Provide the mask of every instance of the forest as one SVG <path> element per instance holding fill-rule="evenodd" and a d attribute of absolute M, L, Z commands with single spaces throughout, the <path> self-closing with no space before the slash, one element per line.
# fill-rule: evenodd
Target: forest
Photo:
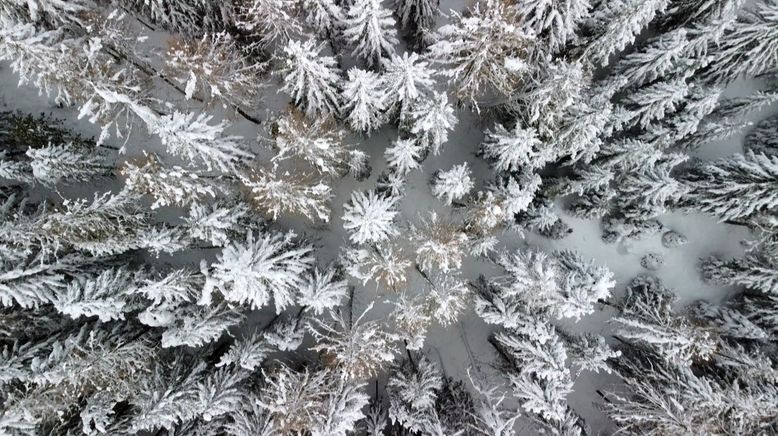
<path fill-rule="evenodd" d="M 0 0 L 0 436 L 119 435 L 160 436 L 605 436 L 770 436 L 778 433 L 778 0 Z"/>

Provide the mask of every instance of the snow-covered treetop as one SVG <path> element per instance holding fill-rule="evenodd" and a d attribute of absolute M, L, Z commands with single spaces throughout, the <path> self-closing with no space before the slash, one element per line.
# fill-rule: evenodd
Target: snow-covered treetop
<path fill-rule="evenodd" d="M 458 165 L 447 171 L 441 171 L 437 172 L 432 181 L 431 191 L 434 196 L 444 201 L 445 204 L 450 205 L 453 201 L 462 199 L 466 195 L 473 189 L 474 183 L 471 178 L 472 173 L 466 161 L 465 163 Z"/>
<path fill-rule="evenodd" d="M 477 107 L 480 100 L 490 92 L 497 92 L 507 96 L 513 93 L 528 69 L 527 60 L 529 50 L 533 42 L 533 37 L 522 30 L 520 12 L 512 6 L 497 0 L 476 3 L 465 15 L 452 11 L 452 23 L 438 29 L 437 40 L 430 48 L 431 57 L 446 67 L 442 72 L 454 85 L 460 99 Z"/>
<path fill-rule="evenodd" d="M 211 301 L 213 291 L 218 289 L 227 301 L 248 305 L 252 308 L 259 309 L 269 304 L 272 298 L 278 313 L 296 302 L 296 290 L 302 283 L 304 274 L 314 262 L 310 247 L 297 245 L 294 233 L 283 234 L 273 233 L 260 234 L 255 237 L 253 232 L 248 232 L 244 242 L 235 242 L 225 247 L 209 270 L 206 285 L 200 302 L 206 303 Z"/>
<path fill-rule="evenodd" d="M 365 192 L 357 191 L 352 193 L 350 202 L 344 205 L 343 227 L 349 232 L 349 238 L 352 242 L 357 244 L 382 242 L 399 233 L 394 223 L 395 219 L 399 212 L 395 208 L 399 198 L 378 194 L 375 190 Z"/>

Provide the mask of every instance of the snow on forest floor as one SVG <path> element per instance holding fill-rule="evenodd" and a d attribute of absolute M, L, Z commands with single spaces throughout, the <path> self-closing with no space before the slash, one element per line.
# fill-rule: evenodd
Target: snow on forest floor
<path fill-rule="evenodd" d="M 501 249 L 513 249 L 527 244 L 547 250 L 572 249 L 613 271 L 616 282 L 613 301 L 618 301 L 628 283 L 639 274 L 648 273 L 640 264 L 641 257 L 650 251 L 664 255 L 665 263 L 655 274 L 677 293 L 681 306 L 699 299 L 717 302 L 734 290 L 703 283 L 697 268 L 698 259 L 714 254 L 727 258 L 741 256 L 744 252 L 739 242 L 748 237 L 748 231 L 743 227 L 721 224 L 707 216 L 672 213 L 659 218 L 663 225 L 686 236 L 689 244 L 670 250 L 661 245 L 661 233 L 639 241 L 620 244 L 607 244 L 602 241 L 599 221 L 576 219 L 561 212 L 563 218 L 575 231 L 563 240 L 551 240 L 532 233 L 523 236 L 506 231 L 501 237 Z M 492 178 L 492 171 L 483 160 L 476 156 L 484 128 L 472 112 L 459 110 L 459 122 L 440 154 L 424 161 L 422 171 L 415 171 L 409 176 L 406 194 L 401 203 L 402 218 L 398 222 L 414 222 L 421 215 L 433 210 L 445 216 L 452 210 L 431 195 L 428 182 L 435 171 L 468 161 L 476 182 L 476 191 Z M 333 217 L 328 225 L 313 225 L 302 219 L 284 216 L 276 226 L 290 228 L 313 239 L 319 248 L 317 255 L 321 262 L 334 260 L 348 240 L 342 225 L 343 206 L 353 190 L 370 189 L 385 167 L 384 149 L 397 137 L 396 129 L 385 127 L 368 138 L 352 137 L 352 142 L 371 156 L 372 173 L 370 178 L 360 182 L 347 177 L 334 185 L 332 205 Z M 466 369 L 478 361 L 486 369 L 496 354 L 488 339 L 491 329 L 471 309 L 458 323 L 446 329 L 434 325 L 427 338 L 424 349 L 432 359 L 438 358 L 446 374 L 458 380 L 467 379 Z M 87 135 L 97 135 L 98 129 L 84 120 L 76 120 L 76 109 L 59 109 L 32 87 L 17 87 L 18 77 L 4 63 L 0 68 L 0 104 L 4 110 L 17 110 L 27 113 L 47 113 L 64 120 L 66 126 Z M 584 417 L 595 433 L 609 433 L 608 420 L 595 407 L 600 398 L 595 391 L 615 381 L 615 377 L 587 373 L 577 379 L 574 394 L 568 399 L 571 407 Z M 127 144 L 126 153 L 120 160 L 142 155 L 143 150 L 159 152 L 171 163 L 177 163 L 175 158 L 166 155 L 157 138 L 147 135 L 142 126 L 136 126 Z M 580 332 L 593 332 L 609 337 L 610 329 L 608 321 L 614 312 L 609 306 L 601 306 L 597 312 L 575 323 L 563 323 L 562 327 Z M 742 150 L 742 135 L 719 143 L 712 143 L 698 151 L 697 156 L 703 159 L 723 157 Z M 362 287 L 354 281 L 356 286 L 353 313 L 360 314 L 372 300 L 385 301 L 388 296 L 376 290 L 374 282 Z M 464 277 L 472 279 L 491 272 L 491 264 L 470 258 L 463 266 Z M 257 126 L 237 119 L 229 133 L 241 135 L 251 142 L 258 136 Z M 110 186 L 75 186 L 60 192 L 65 196 L 83 196 Z M 163 256 L 159 261 L 175 264 L 197 263 L 204 253 L 196 251 L 195 256 Z M 263 103 L 274 111 L 286 105 L 286 98 L 269 90 Z M 272 308 L 252 316 L 245 329 L 261 324 L 272 316 Z M 742 95 L 751 90 L 751 84 L 737 84 L 727 91 L 727 96 Z M 377 304 L 370 317 L 380 317 L 389 312 L 388 304 Z M 424 279 L 416 273 L 408 284 L 409 289 L 424 285 Z M 167 219 L 176 219 L 176 211 L 161 209 L 158 215 Z M 521 434 L 533 434 L 528 422 L 520 422 Z M 261 157 L 263 146 L 255 141 L 252 147 Z M 777 109 L 771 108 L 757 115 L 761 119 Z M 464 5 L 450 4 L 451 8 L 461 9 Z M 113 145 L 122 143 L 114 138 Z"/>

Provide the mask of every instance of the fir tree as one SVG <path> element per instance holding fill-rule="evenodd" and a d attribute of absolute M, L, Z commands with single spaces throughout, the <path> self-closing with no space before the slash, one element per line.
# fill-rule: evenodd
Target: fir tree
<path fill-rule="evenodd" d="M 273 145 L 277 152 L 272 161 L 278 162 L 295 158 L 303 160 L 323 175 L 338 176 L 345 174 L 348 170 L 351 151 L 345 141 L 346 131 L 339 128 L 331 118 L 321 117 L 311 121 L 298 111 L 293 109 L 286 112 L 276 119 L 272 127 L 272 133 Z"/>
<path fill-rule="evenodd" d="M 274 170 L 266 170 L 261 168 L 256 171 L 245 175 L 241 177 L 241 182 L 249 191 L 252 205 L 262 213 L 268 215 L 275 220 L 281 214 L 289 213 L 303 216 L 310 220 L 320 220 L 325 222 L 329 220 L 331 211 L 329 205 L 332 189 L 319 178 L 303 174 L 292 174 L 288 171 Z"/>
<path fill-rule="evenodd" d="M 344 85 L 343 94 L 344 112 L 348 114 L 348 123 L 353 130 L 369 133 L 379 127 L 383 122 L 383 113 L 386 103 L 386 95 L 380 85 L 379 76 L 372 72 L 359 69 L 355 67 L 348 70 L 348 80 Z"/>
<path fill-rule="evenodd" d="M 471 171 L 466 163 L 454 166 L 451 170 L 445 171 L 438 171 L 433 178 L 431 188 L 432 194 L 436 197 L 442 200 L 445 204 L 450 205 L 453 201 L 461 199 L 471 191 L 474 186 L 471 176 Z"/>
<path fill-rule="evenodd" d="M 300 23 L 297 18 L 298 12 L 298 5 L 292 0 L 248 0 L 239 4 L 237 16 L 235 20 L 236 26 L 254 39 L 260 48 L 265 49 L 275 44 L 283 45 L 287 43 L 294 37 L 302 33 Z"/>
<path fill-rule="evenodd" d="M 527 69 L 526 60 L 532 39 L 520 29 L 520 14 L 516 9 L 502 2 L 490 0 L 476 5 L 465 15 L 452 11 L 452 23 L 438 29 L 437 41 L 430 47 L 431 56 L 447 68 L 441 72 L 454 84 L 459 99 L 478 108 L 479 100 L 490 92 L 497 92 L 504 95 L 510 95 L 519 84 Z"/>
<path fill-rule="evenodd" d="M 459 120 L 454 113 L 454 108 L 448 103 L 448 97 L 444 94 L 438 93 L 434 93 L 429 99 L 419 102 L 413 106 L 408 114 L 410 119 L 409 123 L 410 127 L 410 132 L 417 137 L 419 142 L 425 149 L 431 151 L 435 156 L 439 153 L 443 144 L 448 140 L 449 131 L 453 130 Z"/>
<path fill-rule="evenodd" d="M 193 203 L 197 203 L 215 197 L 216 193 L 207 178 L 200 178 L 197 174 L 176 166 L 166 168 L 157 155 L 151 154 L 147 161 L 138 165 L 128 162 L 121 172 L 126 177 L 125 182 L 127 189 L 134 193 L 141 195 L 148 194 L 155 200 L 150 209 L 155 209 L 162 206 L 175 206 L 182 207 Z"/>
<path fill-rule="evenodd" d="M 332 56 L 319 56 L 324 44 L 318 44 L 313 40 L 309 40 L 303 43 L 291 40 L 283 49 L 283 66 L 279 73 L 283 75 L 284 83 L 282 90 L 290 95 L 295 103 L 310 117 L 318 114 L 333 115 L 338 112 L 340 103 L 338 90 L 340 86 L 341 79 L 336 68 L 337 62 Z"/>
<path fill-rule="evenodd" d="M 349 380 L 360 380 L 372 378 L 393 361 L 396 351 L 394 344 L 396 338 L 386 331 L 379 321 L 364 321 L 365 316 L 372 308 L 372 303 L 363 313 L 353 320 L 347 320 L 341 312 L 333 312 L 329 315 L 334 319 L 332 325 L 318 321 L 309 326 L 310 332 L 320 342 L 311 349 L 323 353 L 333 359 L 342 374 Z"/>
<path fill-rule="evenodd" d="M 430 271 L 437 269 L 445 273 L 460 269 L 469 237 L 455 224 L 439 218 L 435 212 L 431 212 L 428 218 L 423 218 L 419 226 L 411 225 L 411 239 L 416 245 L 417 264 L 425 271 Z"/>
<path fill-rule="evenodd" d="M 432 77 L 433 71 L 425 61 L 416 53 L 404 52 L 402 56 L 394 55 L 383 63 L 383 82 L 388 100 L 387 104 L 391 112 L 397 113 L 401 122 L 408 120 L 410 116 L 410 111 L 416 101 L 432 92 L 433 81 Z"/>
<path fill-rule="evenodd" d="M 368 191 L 367 194 L 358 191 L 351 194 L 351 201 L 344 206 L 344 227 L 350 234 L 349 239 L 356 244 L 381 242 L 386 240 L 390 237 L 399 234 L 393 223 L 398 213 L 395 208 L 398 198 L 383 196 L 373 191 Z"/>
<path fill-rule="evenodd" d="M 217 262 L 213 264 L 200 301 L 207 302 L 211 300 L 211 293 L 218 289 L 226 300 L 249 305 L 253 308 L 261 308 L 267 305 L 272 298 L 278 313 L 295 303 L 295 290 L 302 283 L 303 275 L 313 263 L 309 247 L 296 245 L 293 234 L 260 234 L 255 237 L 253 232 L 248 232 L 244 243 L 234 242 L 224 248 Z"/>
<path fill-rule="evenodd" d="M 384 154 L 387 160 L 387 165 L 400 175 L 404 175 L 415 169 L 420 168 L 420 162 L 423 151 L 423 147 L 419 146 L 413 139 L 404 139 L 398 138 L 392 145 L 385 150 Z"/>
<path fill-rule="evenodd" d="M 364 60 L 370 68 L 380 65 L 381 59 L 394 52 L 394 45 L 398 42 L 396 37 L 395 22 L 390 11 L 384 8 L 378 0 L 357 0 L 347 9 L 344 24 L 343 38 L 354 47 L 353 55 Z"/>
<path fill-rule="evenodd" d="M 775 207 L 777 200 L 774 188 L 778 174 L 778 158 L 749 152 L 744 155 L 736 154 L 730 158 L 697 165 L 691 168 L 680 177 L 689 186 L 689 193 L 684 201 L 684 205 L 712 215 L 723 221 L 745 219 L 761 212 L 769 211 Z"/>
<path fill-rule="evenodd" d="M 184 87 L 187 99 L 198 98 L 210 102 L 218 102 L 230 107 L 251 106 L 258 96 L 261 88 L 260 77 L 266 66 L 247 57 L 228 33 L 207 34 L 193 42 L 174 40 L 168 49 L 165 61 L 165 69 L 168 76 Z"/>

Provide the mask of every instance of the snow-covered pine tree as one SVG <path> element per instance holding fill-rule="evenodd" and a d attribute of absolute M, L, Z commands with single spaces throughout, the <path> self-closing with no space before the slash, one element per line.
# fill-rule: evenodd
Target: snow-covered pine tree
<path fill-rule="evenodd" d="M 303 281 L 303 276 L 315 261 L 311 254 L 311 248 L 296 242 L 294 234 L 265 233 L 256 235 L 250 231 L 243 242 L 234 242 L 223 249 L 217 260 L 209 269 L 206 283 L 200 301 L 206 303 L 211 301 L 213 292 L 218 290 L 225 300 L 248 305 L 253 308 L 258 309 L 268 305 L 273 300 L 277 313 L 281 313 L 286 307 L 296 304 L 296 290 Z"/>
<path fill-rule="evenodd" d="M 353 130 L 364 132 L 368 134 L 382 125 L 384 118 L 383 112 L 386 106 L 386 95 L 384 89 L 382 89 L 378 74 L 353 67 L 348 72 L 348 79 L 343 86 L 343 99 L 344 105 L 342 109 L 347 116 L 347 121 Z"/>
<path fill-rule="evenodd" d="M 80 199 L 64 201 L 61 207 L 53 208 L 38 219 L 35 227 L 40 239 L 56 246 L 62 244 L 97 255 L 115 254 L 143 246 L 143 233 L 149 230 L 148 214 L 140 208 L 138 196 L 124 189 L 116 194 L 109 193 L 95 194 L 92 200 Z"/>
<path fill-rule="evenodd" d="M 432 316 L 441 326 L 446 327 L 459 320 L 462 315 L 469 306 L 471 297 L 471 293 L 465 282 L 458 276 L 454 273 L 442 273 L 435 276 L 431 281 L 426 297 L 426 302 L 428 309 Z"/>
<path fill-rule="evenodd" d="M 303 279 L 303 283 L 299 287 L 299 294 L 298 303 L 307 310 L 313 312 L 317 315 L 323 314 L 326 310 L 334 310 L 348 296 L 349 290 L 349 286 L 348 281 L 343 278 L 342 268 L 334 265 L 330 265 L 323 269 L 316 267 Z"/>
<path fill-rule="evenodd" d="M 249 36 L 263 50 L 277 45 L 282 46 L 291 42 L 294 37 L 302 34 L 301 22 L 298 18 L 300 11 L 297 2 L 290 0 L 242 0 L 238 2 L 237 15 L 235 19 L 235 25 Z"/>
<path fill-rule="evenodd" d="M 110 173 L 111 167 L 108 163 L 108 153 L 106 148 L 96 147 L 93 141 L 64 128 L 62 121 L 45 115 L 35 116 L 18 112 L 0 112 L 0 140 L 4 145 L 0 164 L 5 178 L 26 183 L 37 181 L 49 187 L 59 184 L 74 184 L 105 176 Z"/>
<path fill-rule="evenodd" d="M 368 67 L 380 67 L 382 58 L 387 57 L 394 53 L 394 46 L 398 41 L 396 37 L 395 21 L 390 10 L 384 8 L 379 0 L 355 0 L 347 10 L 344 23 L 343 37 L 347 43 L 355 48 L 351 54 L 365 61 Z"/>
<path fill-rule="evenodd" d="M 673 206 L 689 192 L 689 187 L 672 176 L 671 171 L 687 157 L 683 155 L 663 155 L 663 160 L 654 164 L 644 165 L 641 169 L 635 170 L 630 174 L 621 177 L 618 183 L 614 200 L 615 210 L 617 214 L 631 220 L 641 221 L 655 218 L 667 212 L 668 208 Z"/>
<path fill-rule="evenodd" d="M 432 314 L 428 307 L 426 299 L 420 294 L 411 295 L 408 291 L 403 291 L 396 300 L 392 301 L 394 308 L 389 317 L 390 322 L 393 326 L 397 335 L 403 342 L 407 350 L 422 350 L 429 330 L 433 323 Z"/>
<path fill-rule="evenodd" d="M 249 214 L 249 206 L 241 202 L 234 204 L 226 202 L 217 202 L 209 205 L 197 203 L 192 204 L 187 217 L 183 217 L 188 235 L 195 239 L 206 242 L 214 246 L 222 247 L 244 230 L 246 218 Z"/>
<path fill-rule="evenodd" d="M 402 126 L 410 117 L 410 112 L 416 101 L 432 92 L 434 82 L 432 78 L 433 72 L 428 63 L 416 53 L 403 52 L 402 56 L 394 54 L 387 60 L 383 60 L 383 83 L 386 93 L 388 110 L 397 116 Z"/>
<path fill-rule="evenodd" d="M 518 123 L 511 130 L 507 129 L 501 124 L 497 124 L 494 128 L 486 130 L 482 150 L 485 158 L 491 162 L 496 171 L 518 171 L 525 168 L 531 170 L 542 168 L 548 162 L 553 159 L 553 151 L 547 147 L 543 147 L 544 143 L 539 139 L 536 130 L 531 127 L 524 127 Z"/>
<path fill-rule="evenodd" d="M 352 151 L 345 142 L 346 131 L 338 127 L 334 120 L 328 117 L 319 117 L 314 120 L 309 119 L 301 112 L 293 108 L 284 113 L 275 120 L 271 128 L 273 146 L 276 151 L 273 161 L 278 162 L 294 158 L 300 159 L 320 173 L 324 175 L 335 177 L 340 176 L 349 171 L 350 160 Z"/>
<path fill-rule="evenodd" d="M 429 216 L 422 218 L 419 226 L 411 225 L 410 230 L 411 234 L 410 239 L 416 244 L 416 262 L 423 270 L 429 272 L 437 269 L 445 274 L 461 268 L 463 259 L 465 255 L 468 242 L 468 237 L 462 230 L 461 226 L 440 217 L 434 212 L 430 212 Z"/>
<path fill-rule="evenodd" d="M 182 39 L 172 40 L 165 56 L 165 72 L 168 77 L 184 87 L 187 99 L 198 98 L 210 103 L 217 102 L 228 107 L 251 107 L 257 99 L 262 86 L 261 75 L 265 72 L 266 65 L 242 53 L 241 49 L 227 32 L 207 34 L 192 42 Z"/>
<path fill-rule="evenodd" d="M 752 125 L 748 120 L 748 116 L 762 109 L 775 102 L 778 98 L 778 93 L 760 91 L 746 96 L 719 100 L 717 107 L 701 122 L 698 129 L 679 142 L 678 146 L 687 149 L 695 149 L 709 142 L 726 139 Z"/>
<path fill-rule="evenodd" d="M 126 188 L 137 195 L 149 195 L 155 200 L 149 208 L 154 209 L 164 206 L 175 206 L 182 207 L 216 197 L 217 187 L 212 179 L 206 178 L 177 166 L 166 167 L 157 155 L 149 154 L 145 162 L 138 162 L 138 165 L 128 161 L 120 171 L 125 178 Z"/>
<path fill-rule="evenodd" d="M 622 356 L 614 360 L 614 368 L 623 381 L 618 389 L 605 393 L 606 412 L 624 432 L 639 428 L 641 432 L 654 435 L 694 430 L 712 433 L 774 431 L 775 423 L 764 424 L 765 413 L 771 416 L 776 413 L 769 399 L 765 404 L 764 399 L 775 395 L 776 370 L 769 343 L 774 333 L 774 325 L 762 315 L 775 308 L 771 298 L 739 296 L 720 306 L 698 301 L 688 312 L 676 314 L 669 313 L 670 296 L 657 281 L 638 277 L 630 288 L 655 288 L 643 294 L 644 314 L 638 316 L 644 323 L 644 339 L 622 342 Z M 683 332 L 667 332 L 669 323 L 707 333 L 707 352 L 702 355 L 694 351 L 699 342 Z M 673 349 L 687 352 L 667 353 Z M 635 296 L 629 289 L 628 300 Z"/>
<path fill-rule="evenodd" d="M 678 79 L 658 82 L 637 90 L 631 95 L 623 101 L 630 113 L 630 124 L 637 125 L 644 129 L 653 121 L 665 118 L 668 113 L 675 112 L 680 104 L 684 101 L 689 92 L 689 86 L 683 77 Z"/>
<path fill-rule="evenodd" d="M 508 176 L 498 180 L 489 188 L 497 194 L 501 201 L 501 207 L 506 216 L 512 217 L 525 212 L 532 206 L 536 194 L 541 187 L 542 182 L 541 177 L 534 173 L 525 171 L 518 174 Z"/>
<path fill-rule="evenodd" d="M 419 355 L 416 359 L 404 361 L 392 374 L 387 384 L 387 391 L 390 404 L 388 412 L 391 422 L 398 424 L 403 428 L 411 432 L 424 432 L 431 423 L 430 421 L 436 413 L 435 406 L 444 381 L 439 369 L 425 355 Z"/>
<path fill-rule="evenodd" d="M 508 361 L 511 367 L 508 374 L 514 395 L 537 426 L 557 434 L 579 434 L 587 429 L 583 419 L 574 412 L 567 404 L 567 396 L 571 393 L 576 379 L 583 371 L 611 372 L 605 361 L 620 355 L 608 347 L 602 337 L 572 336 L 559 331 L 544 319 L 534 319 L 531 315 L 524 313 L 517 328 L 498 333 L 494 336 L 493 343 Z M 572 365 L 567 365 L 568 359 Z"/>
<path fill-rule="evenodd" d="M 331 188 L 320 178 L 306 174 L 292 173 L 278 169 L 267 169 L 260 168 L 241 176 L 240 181 L 249 190 L 250 203 L 261 212 L 275 220 L 282 214 L 288 213 L 302 216 L 312 221 L 319 220 L 328 222 L 331 212 L 329 204 L 331 197 Z"/>
<path fill-rule="evenodd" d="M 526 61 L 532 45 L 532 37 L 521 30 L 521 21 L 522 17 L 516 8 L 499 0 L 488 0 L 475 4 L 465 15 L 452 11 L 451 23 L 438 29 L 435 43 L 429 47 L 431 57 L 446 67 L 441 73 L 455 86 L 456 93 L 460 100 L 472 105 L 477 109 L 479 101 L 495 92 L 502 96 L 509 96 L 516 90 L 528 68 Z"/>
<path fill-rule="evenodd" d="M 399 290 L 408 280 L 408 274 L 413 263 L 410 258 L 406 255 L 395 245 L 391 243 L 385 243 L 371 248 L 347 248 L 342 255 L 342 261 L 348 274 L 358 279 L 365 285 L 368 281 L 373 280 L 379 285 L 390 289 Z"/>
<path fill-rule="evenodd" d="M 543 40 L 543 46 L 553 53 L 561 51 L 567 44 L 576 42 L 577 37 L 576 33 L 581 23 L 588 13 L 591 6 L 588 0 L 532 0 L 517 4 L 518 14 L 523 17 L 523 27 Z"/>
<path fill-rule="evenodd" d="M 778 42 L 778 31 L 776 25 L 778 10 L 778 3 L 771 1 L 761 2 L 742 12 L 736 21 L 725 30 L 718 43 L 712 47 L 710 55 L 710 62 L 702 76 L 712 84 L 727 84 L 740 77 L 753 77 L 769 71 L 778 65 L 778 53 L 774 48 Z"/>
<path fill-rule="evenodd" d="M 436 92 L 427 99 L 423 99 L 412 106 L 408 114 L 409 118 L 409 130 L 418 140 L 420 145 L 427 151 L 431 151 L 435 156 L 439 153 L 443 144 L 448 140 L 449 131 L 453 130 L 458 123 L 458 119 L 452 106 L 449 102 L 446 94 Z"/>
<path fill-rule="evenodd" d="M 186 346 L 197 348 L 219 339 L 225 331 L 243 321 L 244 316 L 235 309 L 230 308 L 225 304 L 205 306 L 191 304 L 176 308 L 175 321 L 166 327 L 160 342 L 162 347 L 171 347 Z"/>
<path fill-rule="evenodd" d="M 633 42 L 638 34 L 660 13 L 664 11 L 670 2 L 669 0 L 609 0 L 595 8 L 591 17 L 586 21 L 585 26 L 591 35 L 585 39 L 581 59 L 595 65 L 608 65 L 611 55 L 620 51 Z"/>
<path fill-rule="evenodd" d="M 72 407 L 81 401 L 104 392 L 111 407 L 119 401 L 133 400 L 153 362 L 148 358 L 156 354 L 151 342 L 151 336 L 135 327 L 122 324 L 114 325 L 98 323 L 88 323 L 81 326 L 62 324 L 62 329 L 51 336 L 19 344 L 3 357 L 14 359 L 28 370 L 9 374 L 8 395 L 4 408 L 6 416 L 19 416 L 32 430 L 28 434 L 34 434 L 49 428 L 56 428 L 58 424 L 66 428 L 71 420 L 81 431 L 80 407 Z"/>
<path fill-rule="evenodd" d="M 580 317 L 592 313 L 597 302 L 608 298 L 615 283 L 612 278 L 613 274 L 605 268 L 586 261 L 572 251 L 562 251 L 550 256 L 536 250 L 528 250 L 511 253 L 502 253 L 495 262 L 504 270 L 505 274 L 492 280 L 492 290 L 498 294 L 490 299 L 498 298 L 503 306 L 521 307 L 527 313 L 546 316 L 559 319 L 568 318 L 580 319 Z M 488 311 L 493 305 L 488 299 L 476 298 L 476 307 Z"/>
<path fill-rule="evenodd" d="M 472 173 L 466 162 L 459 165 L 455 165 L 452 169 L 445 171 L 439 171 L 435 173 L 431 182 L 431 192 L 437 198 L 442 200 L 446 205 L 450 205 L 453 201 L 462 199 L 465 196 L 473 189 L 474 183 L 471 178 Z"/>
<path fill-rule="evenodd" d="M 64 25 L 76 23 L 80 22 L 80 15 L 88 10 L 93 6 L 91 2 L 87 0 L 62 1 L 60 0 L 36 0 L 27 2 L 9 2 L 3 5 L 1 10 L 3 18 L 10 18 L 43 24 L 52 25 Z"/>
<path fill-rule="evenodd" d="M 514 410 L 502 404 L 510 398 L 501 386 L 489 384 L 480 380 L 475 380 L 471 373 L 470 369 L 468 369 L 468 377 L 475 392 L 475 406 L 476 412 L 474 430 L 476 435 L 485 436 L 516 436 L 515 429 L 516 422 L 520 417 L 519 412 Z"/>
<path fill-rule="evenodd" d="M 375 190 L 365 192 L 357 191 L 352 193 L 350 202 L 344 205 L 344 227 L 349 233 L 349 239 L 355 244 L 374 243 L 385 241 L 398 234 L 394 221 L 399 212 L 395 209 L 398 198 L 378 194 Z"/>
<path fill-rule="evenodd" d="M 305 14 L 305 21 L 320 35 L 328 39 L 334 38 L 341 27 L 345 16 L 342 6 L 333 0 L 303 0 L 302 5 L 302 9 Z"/>
<path fill-rule="evenodd" d="M 143 275 L 138 272 L 132 272 L 122 268 L 109 268 L 92 277 L 84 278 L 77 278 L 69 283 L 66 290 L 56 295 L 53 305 L 58 311 L 74 319 L 97 316 L 102 323 L 125 318 L 125 313 L 131 310 L 130 299 Z"/>
<path fill-rule="evenodd" d="M 148 18 L 153 23 L 158 24 L 165 28 L 191 36 L 199 36 L 206 32 L 217 31 L 226 27 L 233 23 L 233 10 L 235 5 L 233 0 L 224 1 L 220 0 L 183 0 L 179 1 L 169 0 L 120 0 L 119 4 L 124 6 L 131 11 L 139 14 L 143 19 Z M 65 3 L 57 0 L 56 3 Z"/>
<path fill-rule="evenodd" d="M 704 279 L 715 284 L 728 285 L 738 285 L 770 294 L 778 294 L 778 245 L 768 242 L 762 246 L 756 247 L 744 257 L 726 260 L 715 257 L 710 257 L 703 260 L 701 266 L 702 275 Z"/>
<path fill-rule="evenodd" d="M 677 365 L 688 365 L 693 361 L 704 361 L 710 359 L 717 349 L 717 338 L 707 329 L 691 322 L 684 317 L 674 313 L 672 306 L 676 297 L 670 290 L 664 287 L 659 279 L 649 276 L 639 276 L 628 286 L 626 298 L 620 306 L 620 315 L 612 320 L 617 326 L 617 337 L 631 344 L 639 344 L 650 349 L 669 363 Z"/>
<path fill-rule="evenodd" d="M 356 422 L 364 418 L 362 410 L 368 403 L 369 398 L 364 391 L 364 383 L 354 382 L 348 383 L 338 373 L 327 369 L 317 370 L 305 368 L 299 371 L 295 371 L 285 365 L 281 365 L 274 372 L 265 375 L 266 383 L 262 386 L 258 405 L 269 414 L 269 422 L 275 434 L 292 433 L 308 433 L 316 435 L 333 435 L 344 436 L 353 429 Z"/>
<path fill-rule="evenodd" d="M 321 56 L 320 52 L 325 48 L 323 43 L 317 44 L 315 40 L 310 39 L 302 43 L 292 40 L 283 48 L 283 65 L 280 73 L 285 81 L 282 90 L 288 93 L 292 99 L 308 116 L 322 115 L 334 115 L 338 113 L 340 106 L 339 91 L 341 80 L 336 59 L 331 56 Z"/>
<path fill-rule="evenodd" d="M 330 313 L 333 323 L 326 323 L 317 320 L 309 325 L 309 329 L 318 343 L 310 349 L 323 354 L 325 359 L 332 360 L 332 365 L 338 367 L 340 372 L 349 380 L 362 380 L 372 378 L 393 362 L 397 351 L 395 347 L 396 336 L 388 333 L 380 321 L 370 321 L 363 319 L 372 308 L 372 303 L 355 319 L 351 319 L 352 314 L 348 315 L 349 319 L 340 311 Z"/>
<path fill-rule="evenodd" d="M 86 272 L 92 261 L 84 256 L 74 253 L 54 257 L 40 253 L 32 255 L 11 255 L 12 251 L 4 244 L 8 243 L 4 241 L 0 258 L 0 305 L 7 307 L 15 306 L 27 309 L 34 308 L 52 303 L 67 287 L 67 280 L 87 277 Z"/>
<path fill-rule="evenodd" d="M 749 366 L 743 364 L 748 358 L 744 355 L 738 355 L 736 364 L 731 366 L 722 364 L 699 365 L 696 369 L 686 365 L 672 365 L 657 359 L 648 351 L 637 347 L 624 350 L 623 356 L 615 366 L 625 387 L 605 393 L 605 411 L 621 431 L 627 432 L 636 431 L 649 435 L 695 432 L 710 434 L 731 432 L 745 434 L 771 433 L 776 430 L 771 418 L 776 412 L 774 405 L 769 398 L 775 395 L 774 381 L 754 375 Z"/>
<path fill-rule="evenodd" d="M 689 192 L 683 202 L 683 206 L 712 215 L 723 221 L 732 220 L 736 221 L 745 220 L 759 213 L 773 210 L 778 204 L 778 193 L 774 188 L 778 180 L 778 157 L 750 152 L 743 154 L 736 154 L 730 157 L 709 162 L 700 163 L 689 168 L 680 175 L 680 179 L 688 186 Z"/>
<path fill-rule="evenodd" d="M 240 142 L 242 138 L 238 136 L 225 136 L 223 133 L 228 124 L 225 120 L 215 124 L 210 124 L 214 116 L 203 113 L 197 115 L 193 112 L 185 113 L 176 111 L 171 114 L 163 116 L 157 116 L 144 109 L 139 112 L 141 117 L 145 120 L 151 132 L 159 136 L 163 144 L 171 154 L 184 157 L 195 165 L 202 165 L 209 170 L 218 170 L 224 172 L 235 172 L 239 166 L 254 156 L 244 148 Z"/>
<path fill-rule="evenodd" d="M 436 19 L 439 13 L 440 0 L 395 0 L 395 14 L 398 16 L 401 27 L 408 32 L 412 44 L 419 47 L 423 46 L 425 41 L 430 35 L 435 26 Z"/>
<path fill-rule="evenodd" d="M 424 148 L 418 144 L 414 139 L 408 138 L 405 139 L 398 137 L 393 143 L 391 147 L 387 147 L 384 153 L 389 167 L 400 176 L 403 176 L 415 169 L 420 168 L 422 156 Z"/>

